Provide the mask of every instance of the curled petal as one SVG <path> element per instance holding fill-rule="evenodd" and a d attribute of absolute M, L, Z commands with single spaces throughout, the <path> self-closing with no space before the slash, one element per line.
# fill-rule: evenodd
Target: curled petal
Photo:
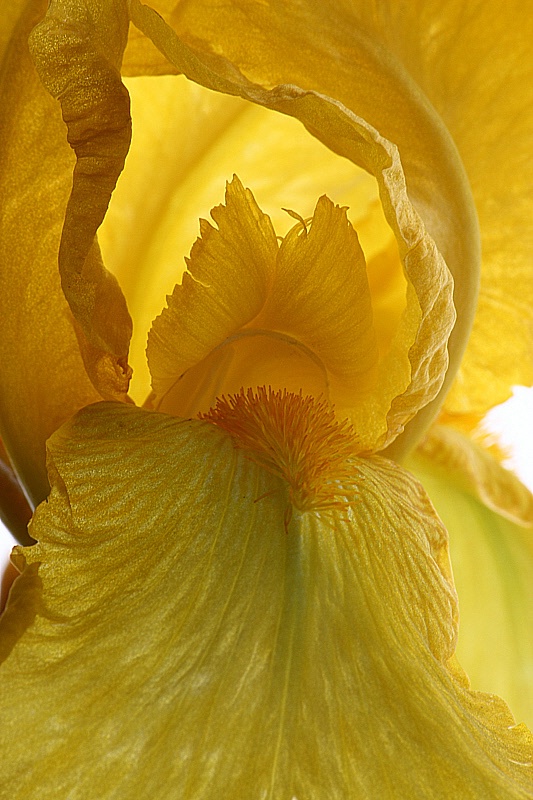
<path fill-rule="evenodd" d="M 60 100 L 63 118 L 67 126 L 68 140 L 76 155 L 71 194 L 66 209 L 59 253 L 59 267 L 63 291 L 78 325 L 80 347 L 89 376 L 104 398 L 125 399 L 131 373 L 126 362 L 132 325 L 121 290 L 114 276 L 105 269 L 95 239 L 95 234 L 103 219 L 112 192 L 124 164 L 131 136 L 128 94 L 120 79 L 119 69 L 128 29 L 128 18 L 124 3 L 118 1 L 106 4 L 77 2 L 68 4 L 53 0 L 44 19 L 34 30 L 31 37 L 32 54 L 41 79 L 52 95 Z"/>
<path fill-rule="evenodd" d="M 41 84 L 29 54 L 27 40 L 29 33 L 42 14 L 41 2 L 9 2 L 5 10 L 13 14 L 13 30 L 8 27 L 10 16 L 2 11 L 0 31 L 11 39 L 3 55 L 0 83 L 2 113 L 0 117 L 0 139 L 2 143 L 2 158 L 0 162 L 0 323 L 0 422 L 2 438 L 17 476 L 34 507 L 50 492 L 45 464 L 45 442 L 52 432 L 81 407 L 101 398 L 88 379 L 79 351 L 71 314 L 61 289 L 57 266 L 61 228 L 72 182 L 73 154 L 67 143 L 59 108 Z"/>
<path fill-rule="evenodd" d="M 447 409 L 454 414 L 480 414 L 509 397 L 513 384 L 532 384 L 533 273 L 531 269 L 532 235 L 531 231 L 533 170 L 531 155 L 533 136 L 533 61 L 530 43 L 533 36 L 533 18 L 518 1 L 501 6 L 498 0 L 439 3 L 433 0 L 400 5 L 394 0 L 359 2 L 329 0 L 295 3 L 234 2 L 230 5 L 201 0 L 187 4 L 168 2 L 154 4 L 181 36 L 205 50 L 225 55 L 251 79 L 271 85 L 288 80 L 336 97 L 371 123 L 399 147 L 411 197 L 445 257 L 456 282 L 455 300 L 461 320 L 473 313 L 476 289 L 475 278 L 477 213 L 481 235 L 482 264 L 480 293 L 474 326 L 459 373 L 447 400 Z M 461 189 L 454 176 L 453 157 L 445 157 L 436 140 L 452 137 L 474 200 L 460 209 Z M 451 348 L 452 376 L 457 372 L 461 355 Z M 430 122 L 429 104 L 438 122 Z"/>

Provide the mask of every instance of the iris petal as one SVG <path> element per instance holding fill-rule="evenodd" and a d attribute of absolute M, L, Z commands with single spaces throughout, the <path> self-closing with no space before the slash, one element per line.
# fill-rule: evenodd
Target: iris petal
<path fill-rule="evenodd" d="M 450 483 L 454 481 L 479 499 L 490 509 L 500 514 L 516 524 L 533 527 L 533 495 L 512 471 L 505 469 L 488 450 L 452 427 L 445 425 L 433 425 L 416 452 L 434 462 L 435 468 L 445 473 Z"/>
<path fill-rule="evenodd" d="M 449 479 L 433 461 L 418 455 L 409 459 L 409 467 L 423 483 L 449 532 L 455 581 L 460 599 L 461 617 L 458 646 L 458 655 L 476 689 L 495 692 L 505 697 L 516 717 L 533 727 L 533 697 L 531 691 L 531 678 L 533 671 L 533 545 L 531 531 L 518 526 L 481 503 L 464 484 Z"/>
<path fill-rule="evenodd" d="M 206 422 L 180 420 L 120 404 L 99 404 L 84 410 L 50 440 L 52 494 L 35 515 L 32 531 L 40 543 L 19 553 L 43 581 L 35 622 L 19 635 L 0 672 L 11 688 L 2 698 L 2 780 L 17 800 L 38 784 L 42 800 L 64 794 L 133 798 L 157 792 L 159 798 L 275 797 L 376 796 L 387 798 L 528 797 L 533 789 L 531 736 L 522 726 L 514 727 L 505 704 L 493 697 L 470 692 L 451 660 L 456 636 L 456 604 L 448 563 L 446 535 L 420 485 L 401 468 L 379 457 L 352 460 L 358 499 L 343 512 L 297 513 L 287 522 L 288 493 L 284 482 L 248 459 L 225 432 Z"/>
<path fill-rule="evenodd" d="M 49 488 L 45 466 L 45 441 L 52 432 L 81 407 L 100 398 L 87 377 L 80 355 L 69 309 L 60 286 L 57 264 L 61 227 L 70 190 L 74 158 L 68 144 L 59 108 L 41 84 L 28 52 L 27 37 L 42 12 L 41 3 L 8 3 L 10 13 L 19 14 L 8 49 L 3 54 L 0 89 L 3 112 L 0 118 L 2 157 L 0 164 L 0 192 L 2 199 L 0 222 L 0 314 L 2 329 L 0 340 L 0 417 L 2 438 L 17 474 L 33 504 L 37 505 L 48 494 Z M 10 19 L 2 13 L 2 24 Z"/>
<path fill-rule="evenodd" d="M 93 383 L 105 399 L 125 399 L 131 373 L 126 362 L 132 325 L 121 290 L 114 276 L 105 270 L 94 235 L 102 221 L 117 179 L 123 167 L 131 136 L 131 124 L 128 95 L 118 72 L 127 37 L 128 17 L 124 3 L 64 3 L 52 0 L 45 17 L 32 33 L 30 41 L 32 53 L 41 79 L 52 95 L 60 100 L 63 118 L 67 126 L 69 142 L 76 155 L 71 194 L 66 209 L 59 253 L 59 268 L 63 291 L 79 327 L 79 342 L 85 365 Z"/>
<path fill-rule="evenodd" d="M 188 45 L 150 8 L 132 0 L 130 6 L 132 20 L 187 77 L 209 88 L 243 97 L 265 107 L 296 117 L 318 138 L 334 151 L 366 169 L 376 177 L 386 218 L 395 234 L 411 293 L 398 335 L 400 349 L 407 353 L 411 364 L 411 379 L 393 402 L 378 445 L 384 447 L 399 435 L 410 420 L 436 397 L 445 379 L 448 360 L 446 344 L 454 322 L 451 279 L 444 260 L 409 198 L 398 152 L 391 142 L 383 138 L 373 126 L 353 113 L 339 101 L 313 90 L 304 90 L 296 85 L 281 85 L 270 91 L 250 81 L 227 59 Z M 439 239 L 448 255 L 453 255 L 454 248 L 465 255 L 464 249 L 472 251 L 459 269 L 468 286 L 477 266 L 477 231 L 469 225 L 472 208 L 466 185 L 450 141 L 444 136 L 431 137 L 432 147 L 443 148 L 442 158 L 449 167 L 446 180 L 441 187 L 437 179 L 433 180 L 430 196 L 420 202 L 426 224 L 435 219 L 440 187 L 446 194 L 452 186 L 457 190 L 441 222 L 449 222 L 454 210 L 460 207 L 463 236 L 452 235 L 449 242 L 439 233 Z M 470 316 L 466 312 L 455 329 L 453 351 L 461 350 L 470 326 Z M 421 435 L 415 427 L 412 436 Z"/>

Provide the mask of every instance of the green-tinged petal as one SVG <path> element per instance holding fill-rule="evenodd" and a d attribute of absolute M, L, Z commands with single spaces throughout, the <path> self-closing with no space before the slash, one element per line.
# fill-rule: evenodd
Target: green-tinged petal
<path fill-rule="evenodd" d="M 314 90 L 305 90 L 296 85 L 280 85 L 271 90 L 249 80 L 228 59 L 185 44 L 157 13 L 135 0 L 129 3 L 132 20 L 187 77 L 209 88 L 240 96 L 262 106 L 297 118 L 324 143 L 334 151 L 366 169 L 376 177 L 386 218 L 395 235 L 408 282 L 407 306 L 396 334 L 396 340 L 391 349 L 389 369 L 384 371 L 380 397 L 387 397 L 390 410 L 379 431 L 378 446 L 384 447 L 401 433 L 406 423 L 437 395 L 442 385 L 448 361 L 446 346 L 454 320 L 451 279 L 445 263 L 427 229 L 435 227 L 443 191 L 449 201 L 441 221 L 447 236 L 439 229 L 439 243 L 456 264 L 454 253 L 461 253 L 459 278 L 470 285 L 471 274 L 476 271 L 477 236 L 469 194 L 453 145 L 429 109 L 424 106 L 421 126 L 430 138 L 432 153 L 437 153 L 437 177 L 444 171 L 447 179 L 441 186 L 438 177 L 432 179 L 430 193 L 424 193 L 421 181 L 418 206 L 423 214 L 422 219 L 411 202 L 397 149 L 368 122 L 353 113 L 339 101 Z M 469 315 L 464 314 L 457 327 L 453 346 L 454 360 L 470 326 Z M 452 222 L 456 212 L 461 215 L 461 225 Z M 281 80 L 287 80 L 292 76 L 285 74 Z M 416 127 L 410 117 L 410 128 Z"/>
<path fill-rule="evenodd" d="M 236 178 L 227 186 L 226 205 L 213 209 L 212 216 L 219 229 L 202 220 L 200 237 L 193 247 L 187 271 L 150 332 L 147 354 L 153 380 L 155 407 L 178 416 L 191 416 L 209 410 L 218 395 L 264 384 L 324 396 L 336 404 L 352 408 L 364 402 L 360 398 L 373 394 L 375 407 L 382 412 L 378 424 L 386 418 L 387 406 L 379 408 L 380 396 L 375 388 L 378 356 L 364 255 L 344 211 L 323 196 L 319 201 L 309 229 L 305 221 L 299 222 L 278 245 L 270 219 L 259 210 L 251 193 Z M 369 425 L 356 427 L 362 450 L 372 448 L 377 437 L 374 417 Z"/>
<path fill-rule="evenodd" d="M 115 278 L 103 265 L 95 236 L 105 214 L 111 194 L 124 164 L 131 136 L 128 94 L 120 79 L 119 69 L 127 38 L 128 18 L 125 3 L 120 0 L 105 3 L 61 0 L 52 0 L 44 19 L 34 30 L 31 37 L 32 56 L 44 85 L 59 101 L 68 132 L 68 140 L 76 155 L 71 192 L 66 209 L 59 253 L 59 267 L 63 291 L 79 327 L 79 344 L 89 376 L 102 396 L 109 399 L 125 399 L 131 373 L 127 361 L 132 325 L 121 290 Z"/>
<path fill-rule="evenodd" d="M 11 595 L 18 599 L 22 580 L 35 587 L 37 569 L 43 593 L 31 596 L 18 626 L 8 628 L 17 638 L 0 671 L 11 690 L 1 696 L 2 785 L 9 786 L 11 800 L 23 800 L 39 786 L 39 798 L 140 798 L 301 798 L 321 800 L 325 797 L 474 800 L 530 797 L 533 789 L 531 736 L 523 726 L 514 726 L 506 706 L 496 698 L 469 691 L 457 671 L 446 668 L 455 644 L 455 596 L 448 566 L 446 533 L 421 488 L 403 469 L 378 457 L 351 460 L 357 500 L 342 511 L 287 513 L 289 494 L 283 480 L 252 461 L 226 432 L 206 422 L 177 419 L 119 404 L 100 404 L 84 410 L 50 440 L 51 497 L 37 510 L 32 529 L 40 544 L 18 552 L 17 560 L 28 565 Z M 298 414 L 284 422 L 303 427 Z"/>
<path fill-rule="evenodd" d="M 531 689 L 533 674 L 533 532 L 519 527 L 490 510 L 447 478 L 429 461 L 418 456 L 408 464 L 423 483 L 449 532 L 454 575 L 460 602 L 461 615 L 457 655 L 468 673 L 474 688 L 498 693 L 505 697 L 517 719 L 523 720 L 533 727 L 533 696 Z"/>
<path fill-rule="evenodd" d="M 2 438 L 16 472 L 28 495 L 36 506 L 49 492 L 45 466 L 45 439 L 83 405 L 100 399 L 86 375 L 80 355 L 69 309 L 60 287 L 57 263 L 61 227 L 71 186 L 74 159 L 68 144 L 59 108 L 42 86 L 29 55 L 27 43 L 28 34 L 43 13 L 42 2 L 8 3 L 12 14 L 18 9 L 18 17 L 0 70 L 1 115 L 0 202 L 0 425 Z"/>
<path fill-rule="evenodd" d="M 312 216 L 318 197 L 325 193 L 340 206 L 348 207 L 348 217 L 356 229 L 367 261 L 375 325 L 380 352 L 387 352 L 405 306 L 405 281 L 393 234 L 385 220 L 379 199 L 377 183 L 371 175 L 341 159 L 310 135 L 297 120 L 236 98 L 210 91 L 181 77 L 135 78 L 126 81 L 132 104 L 133 132 L 132 145 L 105 218 L 98 235 L 105 263 L 117 275 L 135 322 L 130 357 L 133 373 L 130 395 L 142 404 L 151 389 L 145 353 L 147 333 L 186 266 L 183 257 L 188 254 L 198 231 L 198 218 L 208 218 L 210 210 L 223 199 L 223 186 L 236 172 L 246 186 L 251 187 L 259 205 L 270 217 L 277 233 L 283 236 L 295 223 L 283 208 L 293 209 L 306 218 Z"/>
<path fill-rule="evenodd" d="M 447 425 L 433 425 L 418 448 L 419 454 L 432 461 L 434 466 L 448 481 L 454 480 L 464 489 L 471 492 L 489 508 L 517 524 L 532 527 L 533 523 L 533 496 L 515 474 L 501 465 L 490 451 L 464 434 Z"/>

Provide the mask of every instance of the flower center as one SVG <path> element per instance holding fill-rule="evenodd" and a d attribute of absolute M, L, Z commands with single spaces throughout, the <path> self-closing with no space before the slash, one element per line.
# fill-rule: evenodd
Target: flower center
<path fill-rule="evenodd" d="M 327 510 L 349 506 L 357 496 L 356 478 L 358 471 L 354 461 L 360 450 L 356 435 L 348 422 L 336 420 L 333 408 L 323 401 L 305 395 L 290 393 L 285 389 L 276 391 L 263 386 L 255 390 L 242 388 L 239 393 L 218 398 L 214 407 L 206 413 L 199 413 L 199 418 L 217 425 L 232 436 L 237 447 L 243 450 L 248 458 L 284 480 L 288 485 L 292 505 L 301 512 Z"/>

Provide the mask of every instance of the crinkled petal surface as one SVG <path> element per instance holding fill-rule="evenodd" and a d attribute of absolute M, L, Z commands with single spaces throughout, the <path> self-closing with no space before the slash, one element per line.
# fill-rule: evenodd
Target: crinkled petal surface
<path fill-rule="evenodd" d="M 127 38 L 128 18 L 125 2 L 118 0 L 109 2 L 52 0 L 43 21 L 31 32 L 31 50 L 39 75 L 52 96 L 58 98 L 68 133 L 68 140 L 76 156 L 71 192 L 66 209 L 59 253 L 59 267 L 63 291 L 79 327 L 80 347 L 89 376 L 103 398 L 125 400 L 131 372 L 127 360 L 132 324 L 122 292 L 114 276 L 105 269 L 95 239 L 96 232 L 102 221 L 129 147 L 131 132 L 128 94 L 120 79 L 119 69 Z"/>
<path fill-rule="evenodd" d="M 448 566 L 446 534 L 419 484 L 399 467 L 378 457 L 353 460 L 359 496 L 354 506 L 338 514 L 294 513 L 288 522 L 286 484 L 246 457 L 227 433 L 206 422 L 177 419 L 119 404 L 100 404 L 86 409 L 50 439 L 51 497 L 37 510 L 32 529 L 40 544 L 18 552 L 17 561 L 28 565 L 12 590 L 13 603 L 24 601 L 19 618 L 6 610 L 7 627 L 0 676 L 11 688 L 1 698 L 2 785 L 10 787 L 10 799 L 23 800 L 38 787 L 40 798 L 186 798 L 366 798 L 528 798 L 533 790 L 531 736 L 523 726 L 514 727 L 508 709 L 496 697 L 471 693 L 455 666 L 447 668 L 457 634 L 455 596 Z"/>
<path fill-rule="evenodd" d="M 531 690 L 533 671 L 533 541 L 532 532 L 516 525 L 477 500 L 472 493 L 442 474 L 435 462 L 418 454 L 409 460 L 409 467 L 423 483 L 448 530 L 455 582 L 460 600 L 461 618 L 457 653 L 471 680 L 474 688 L 498 693 L 506 699 L 516 717 L 533 727 L 533 696 Z"/>
<path fill-rule="evenodd" d="M 203 221 L 200 235 L 191 252 L 189 269 L 150 332 L 147 353 L 153 380 L 155 407 L 181 417 L 207 410 L 221 393 L 236 391 L 242 386 L 270 385 L 324 396 L 355 424 L 362 451 L 378 450 L 399 433 L 403 422 L 424 404 L 443 378 L 446 353 L 442 346 L 453 317 L 449 282 L 433 287 L 426 274 L 424 303 L 434 293 L 430 316 L 424 316 L 412 284 L 408 285 L 406 310 L 384 358 L 379 362 L 364 255 L 344 210 L 334 206 L 325 196 L 319 200 L 309 229 L 303 219 L 283 239 L 279 249 L 270 219 L 261 213 L 251 193 L 235 178 L 227 188 L 226 204 L 211 211 L 218 229 Z M 413 359 L 418 365 L 416 377 L 412 376 Z"/>
<path fill-rule="evenodd" d="M 299 119 L 312 133 L 332 150 L 364 168 L 376 177 L 386 218 L 395 235 L 409 286 L 407 306 L 398 330 L 396 360 L 407 360 L 407 369 L 402 370 L 403 386 L 391 393 L 391 405 L 381 430 L 379 446 L 384 448 L 401 433 L 406 424 L 436 397 L 444 381 L 448 359 L 446 345 L 454 321 L 451 278 L 441 253 L 429 231 L 438 230 L 438 244 L 445 256 L 458 266 L 457 272 L 468 310 L 472 286 L 477 286 L 477 233 L 469 191 L 453 144 L 426 104 L 419 110 L 420 126 L 429 136 L 431 160 L 426 164 L 420 153 L 428 151 L 427 142 L 417 156 L 424 173 L 435 165 L 437 177 L 445 172 L 446 180 L 433 179 L 429 193 L 427 181 L 412 182 L 420 191 L 417 205 L 413 199 L 413 187 L 407 188 L 398 149 L 362 117 L 356 116 L 333 90 L 330 97 L 322 94 L 326 86 L 317 83 L 318 89 L 302 89 L 308 82 L 295 72 L 281 72 L 280 81 L 295 80 L 292 85 L 279 85 L 271 90 L 249 80 L 230 60 L 210 52 L 208 47 L 190 47 L 174 31 L 153 9 L 132 0 L 129 5 L 132 20 L 187 77 L 208 88 L 242 97 L 257 104 Z M 455 328 L 453 344 L 454 362 L 465 341 L 471 318 L 467 310 Z M 440 217 L 438 213 L 444 195 L 446 199 L 446 213 Z M 298 51 L 299 43 L 295 39 L 290 46 Z M 410 130 L 417 129 L 410 116 Z M 452 222 L 459 215 L 462 224 Z M 391 376 L 391 382 L 396 383 L 398 376 Z"/>
<path fill-rule="evenodd" d="M 201 236 L 192 249 L 189 269 L 150 332 L 147 354 L 153 378 L 155 407 L 180 417 L 207 411 L 221 394 L 238 391 L 241 386 L 269 385 L 319 395 L 353 410 L 366 394 L 375 409 L 381 410 L 381 420 L 377 412 L 365 429 L 362 423 L 356 428 L 363 447 L 372 448 L 379 434 L 375 421 L 384 422 L 390 401 L 376 375 L 378 354 L 365 261 L 356 235 L 343 210 L 324 197 L 319 200 L 309 231 L 305 221 L 299 222 L 278 245 L 270 219 L 260 211 L 250 191 L 236 178 L 227 186 L 226 205 L 213 209 L 212 216 L 219 229 L 202 221 Z"/>
<path fill-rule="evenodd" d="M 4 51 L 0 79 L 1 106 L 0 205 L 0 417 L 1 435 L 15 470 L 33 504 L 37 505 L 49 492 L 45 463 L 45 442 L 49 435 L 82 406 L 100 399 L 87 377 L 80 354 L 70 312 L 61 289 L 57 266 L 61 228 L 71 186 L 74 157 L 68 145 L 59 107 L 42 86 L 29 55 L 27 42 L 28 34 L 44 11 L 42 2 L 7 3 L 14 27 L 8 29 L 9 47 Z M 10 17 L 3 9 L 0 24 L 1 33 L 8 27 Z"/>

